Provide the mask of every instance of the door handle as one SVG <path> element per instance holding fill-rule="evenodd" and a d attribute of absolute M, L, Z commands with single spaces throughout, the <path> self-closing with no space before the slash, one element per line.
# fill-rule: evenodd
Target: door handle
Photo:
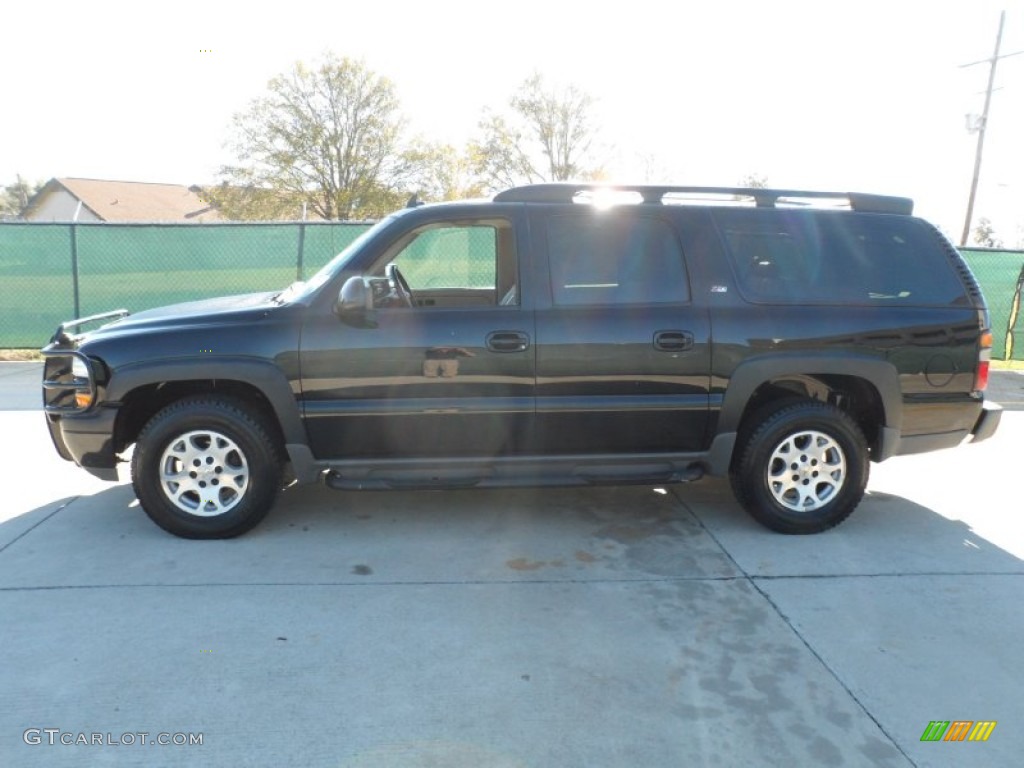
<path fill-rule="evenodd" d="M 530 341 L 527 333 L 516 331 L 494 331 L 487 334 L 486 341 L 486 346 L 488 350 L 498 353 L 503 353 L 520 352 L 525 350 L 529 347 Z"/>
<path fill-rule="evenodd" d="M 694 337 L 692 333 L 687 331 L 669 330 L 655 332 L 653 344 L 655 348 L 660 351 L 676 352 L 687 351 L 693 348 L 694 341 Z"/>

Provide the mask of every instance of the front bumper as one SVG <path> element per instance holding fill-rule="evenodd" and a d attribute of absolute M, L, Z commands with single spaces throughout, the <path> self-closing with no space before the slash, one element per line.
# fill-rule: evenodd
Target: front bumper
<path fill-rule="evenodd" d="M 111 481 L 118 481 L 117 466 L 118 460 L 113 448 L 113 435 L 117 412 L 117 408 L 100 407 L 83 414 L 69 415 L 46 413 L 47 425 L 51 438 L 58 453 L 62 458 L 73 462 L 100 479 Z"/>

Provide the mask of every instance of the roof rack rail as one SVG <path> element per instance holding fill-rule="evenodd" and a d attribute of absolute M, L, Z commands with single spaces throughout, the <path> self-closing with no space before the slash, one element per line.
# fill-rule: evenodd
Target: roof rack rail
<path fill-rule="evenodd" d="M 807 201 L 834 200 L 854 211 L 862 212 L 912 215 L 914 202 L 911 198 L 865 193 L 731 187 L 597 184 L 589 183 L 554 182 L 519 186 L 504 190 L 493 197 L 495 202 L 548 203 L 571 203 L 586 195 L 631 193 L 640 197 L 643 203 L 663 204 L 753 201 L 757 207 L 771 207 L 808 205 Z"/>

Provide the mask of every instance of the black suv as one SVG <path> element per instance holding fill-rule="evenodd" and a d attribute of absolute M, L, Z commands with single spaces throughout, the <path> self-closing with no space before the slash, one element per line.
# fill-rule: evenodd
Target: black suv
<path fill-rule="evenodd" d="M 115 479 L 119 454 L 135 444 L 130 466 L 135 491 L 148 516 L 169 532 L 191 538 L 235 537 L 260 522 L 285 482 L 323 480 L 333 488 L 355 489 L 642 483 L 660 484 L 728 474 L 739 502 L 759 521 L 777 532 L 812 533 L 832 527 L 848 516 L 863 496 L 870 460 L 955 446 L 968 436 L 984 440 L 995 431 L 1001 413 L 984 402 L 991 337 L 982 293 L 957 251 L 932 225 L 911 216 L 912 201 L 888 196 L 756 189 L 544 184 L 507 189 L 488 201 L 411 205 L 379 222 L 308 281 L 279 292 L 206 300 L 129 315 L 120 311 L 63 324 L 45 349 L 44 402 L 49 430 L 59 454 L 104 479 Z M 87 322 L 114 320 L 89 333 L 77 333 Z"/>

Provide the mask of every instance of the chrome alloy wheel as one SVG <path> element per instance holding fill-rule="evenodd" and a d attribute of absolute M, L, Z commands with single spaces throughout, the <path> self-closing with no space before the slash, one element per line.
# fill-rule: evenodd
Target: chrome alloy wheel
<path fill-rule="evenodd" d="M 169 501 L 182 511 L 201 517 L 211 517 L 224 514 L 242 500 L 249 485 L 250 476 L 248 463 L 244 454 L 235 442 L 221 433 L 211 430 L 198 430 L 185 433 L 173 439 L 162 454 L 159 466 L 161 489 Z"/>
<path fill-rule="evenodd" d="M 775 448 L 768 463 L 766 480 L 772 495 L 779 504 L 793 511 L 806 512 L 817 510 L 832 501 L 841 490 L 847 477 L 847 468 L 845 455 L 836 440 L 827 434 L 816 431 L 800 431 L 785 437 Z"/>

